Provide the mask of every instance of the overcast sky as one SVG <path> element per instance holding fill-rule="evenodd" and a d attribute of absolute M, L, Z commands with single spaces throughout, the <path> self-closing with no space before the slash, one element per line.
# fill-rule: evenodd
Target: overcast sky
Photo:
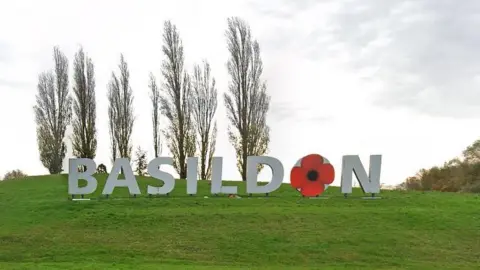
<path fill-rule="evenodd" d="M 268 121 L 271 128 L 270 155 L 279 158 L 284 165 L 287 182 L 290 169 L 300 157 L 310 153 L 321 153 L 332 162 L 337 172 L 334 186 L 339 184 L 342 155 L 359 154 L 367 169 L 370 154 L 383 154 L 381 183 L 397 184 L 424 167 L 438 165 L 455 156 L 480 136 L 480 37 L 477 32 L 480 25 L 480 1 L 472 0 L 455 1 L 439 0 L 395 1 L 376 0 L 274 1 L 118 1 L 0 1 L 0 118 L 0 174 L 18 168 L 31 175 L 48 173 L 39 160 L 33 110 L 38 74 L 53 67 L 53 46 L 58 45 L 69 59 L 71 72 L 75 53 L 81 44 L 95 63 L 98 136 L 97 164 L 104 163 L 110 168 L 110 157 L 106 95 L 106 87 L 112 71 L 116 72 L 122 52 L 130 68 L 136 118 L 132 139 L 134 147 L 139 145 L 148 151 L 150 159 L 153 155 L 151 132 L 151 106 L 148 94 L 148 76 L 151 71 L 160 79 L 162 33 L 164 20 L 171 20 L 177 26 L 184 44 L 186 66 L 191 72 L 193 64 L 208 59 L 219 90 L 217 156 L 224 156 L 224 179 L 239 179 L 232 147 L 226 137 L 227 122 L 222 96 L 229 80 L 225 64 L 228 58 L 225 39 L 226 19 L 230 16 L 239 16 L 250 24 L 254 36 L 259 42 L 264 65 L 264 76 L 272 99 Z M 268 178 L 270 174 L 267 168 L 261 175 Z"/>

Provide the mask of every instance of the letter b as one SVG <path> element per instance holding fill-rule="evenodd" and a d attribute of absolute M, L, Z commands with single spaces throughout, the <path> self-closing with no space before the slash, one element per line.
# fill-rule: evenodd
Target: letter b
<path fill-rule="evenodd" d="M 78 158 L 74 159 L 69 159 L 69 164 L 68 187 L 68 193 L 72 195 L 90 194 L 96 191 L 97 185 L 97 180 L 92 176 L 95 172 L 96 166 L 95 162 L 91 159 L 85 158 Z M 83 179 L 87 181 L 87 185 L 84 187 L 79 187 L 79 179 Z M 86 170 L 83 172 L 78 172 L 78 166 L 85 166 Z"/>

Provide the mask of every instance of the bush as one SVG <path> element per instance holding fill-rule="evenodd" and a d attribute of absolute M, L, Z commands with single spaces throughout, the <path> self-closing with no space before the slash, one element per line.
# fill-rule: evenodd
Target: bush
<path fill-rule="evenodd" d="M 138 146 L 136 153 L 136 157 L 137 157 L 135 161 L 136 165 L 136 169 L 135 170 L 138 176 L 144 176 L 146 173 L 148 162 L 147 164 L 146 155 L 146 151 L 142 150 L 140 146 Z"/>
<path fill-rule="evenodd" d="M 103 163 L 99 165 L 98 164 L 97 170 L 96 172 L 100 174 L 105 173 L 107 173 L 107 169 L 105 165 Z"/>
<path fill-rule="evenodd" d="M 17 169 L 19 170 L 14 170 L 7 172 L 4 176 L 3 180 L 7 180 L 18 179 L 23 178 L 29 176 L 21 171 L 21 170 Z"/>
<path fill-rule="evenodd" d="M 465 186 L 461 189 L 461 192 L 476 193 L 480 193 L 480 181 L 477 181 L 477 182 L 470 184 L 469 184 Z"/>

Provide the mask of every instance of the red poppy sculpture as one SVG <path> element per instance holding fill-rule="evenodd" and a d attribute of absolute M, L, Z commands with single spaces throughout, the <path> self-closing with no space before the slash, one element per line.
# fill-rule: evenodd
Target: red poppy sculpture
<path fill-rule="evenodd" d="M 334 168 L 328 161 L 328 160 L 317 154 L 311 154 L 304 157 L 292 168 L 290 178 L 291 186 L 299 191 L 303 196 L 312 197 L 322 194 L 330 184 L 334 181 L 335 173 Z"/>

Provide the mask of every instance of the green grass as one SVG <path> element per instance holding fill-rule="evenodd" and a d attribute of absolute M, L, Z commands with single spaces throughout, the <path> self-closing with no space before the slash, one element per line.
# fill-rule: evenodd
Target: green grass
<path fill-rule="evenodd" d="M 129 198 L 126 188 L 117 188 L 109 200 L 100 197 L 105 177 L 97 176 L 99 183 L 97 193 L 91 196 L 96 200 L 75 202 L 67 199 L 67 175 L 33 177 L 0 182 L 0 269 L 388 269 L 477 269 L 480 264 L 480 200 L 477 195 L 469 194 L 384 191 L 380 200 L 363 200 L 360 190 L 355 190 L 350 198 L 344 199 L 338 188 L 330 187 L 325 194 L 326 199 L 304 199 L 287 184 L 267 197 L 246 197 L 244 183 L 235 182 L 243 199 L 232 199 L 225 196 L 213 197 L 209 194 L 209 185 L 202 180 L 199 184 L 199 195 L 192 197 L 186 196 L 185 181 L 177 181 L 175 191 L 168 197 L 148 198 L 144 195 L 137 198 Z M 139 178 L 141 191 L 146 193 L 146 183 L 160 183 L 148 178 Z"/>

